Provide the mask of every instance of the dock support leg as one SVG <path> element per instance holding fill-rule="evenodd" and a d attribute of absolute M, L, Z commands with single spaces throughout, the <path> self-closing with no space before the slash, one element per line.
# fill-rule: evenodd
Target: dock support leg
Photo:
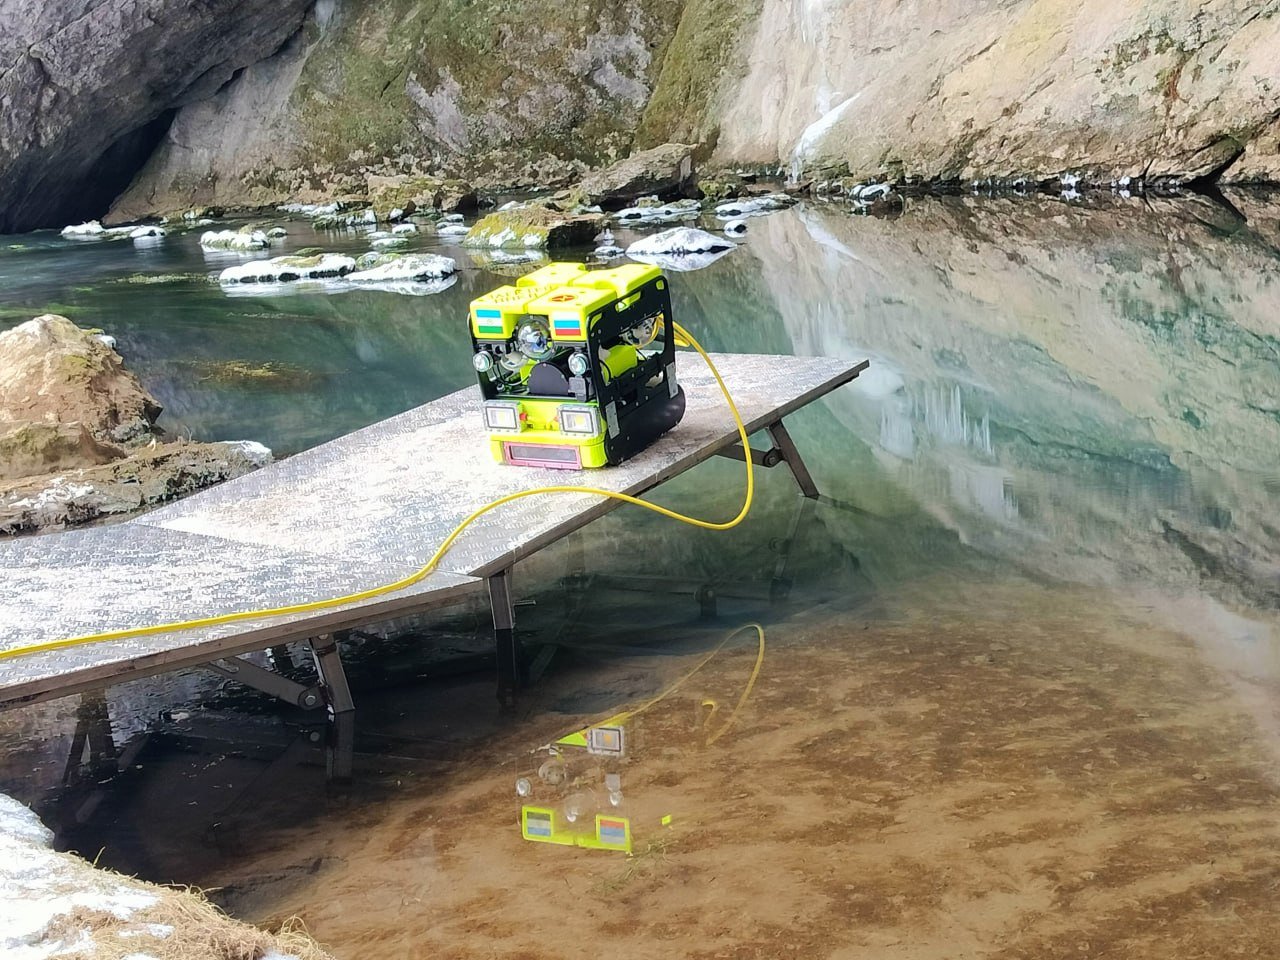
<path fill-rule="evenodd" d="M 316 668 L 323 688 L 331 722 L 330 740 L 327 752 L 327 773 L 331 781 L 346 782 L 352 779 L 354 760 L 355 707 L 336 642 L 331 635 L 325 634 L 312 639 L 310 645 Z"/>
<path fill-rule="evenodd" d="M 780 419 L 766 428 L 774 444 L 781 453 L 802 493 L 807 499 L 816 500 L 820 495 L 818 489 L 794 442 Z"/>
<path fill-rule="evenodd" d="M 522 666 L 521 648 L 514 631 L 514 607 L 511 590 L 511 569 L 506 569 L 487 578 L 494 626 L 498 685 L 497 693 L 500 704 L 505 707 L 512 706 L 521 680 Z"/>

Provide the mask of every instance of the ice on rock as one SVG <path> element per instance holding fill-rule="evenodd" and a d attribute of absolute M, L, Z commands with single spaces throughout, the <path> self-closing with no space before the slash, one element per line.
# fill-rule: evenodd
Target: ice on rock
<path fill-rule="evenodd" d="M 793 205 L 796 201 L 790 196 L 781 192 L 759 196 L 729 201 L 715 206 L 715 216 L 719 219 L 736 219 L 744 217 L 764 215 Z"/>
<path fill-rule="evenodd" d="M 710 265 L 736 246 L 732 241 L 695 228 L 685 227 L 675 227 L 644 238 L 630 245 L 625 253 L 630 257 L 675 271 L 697 270 Z"/>
<path fill-rule="evenodd" d="M 406 245 L 409 241 L 406 236 L 386 236 L 373 239 L 371 244 L 374 249 L 387 249 L 394 248 Z"/>
<path fill-rule="evenodd" d="M 457 222 L 446 222 L 437 227 L 437 234 L 442 237 L 465 237 L 470 231 L 463 223 Z"/>
<path fill-rule="evenodd" d="M 156 226 L 141 226 L 133 228 L 129 234 L 130 239 L 162 238 L 166 236 L 166 232 L 163 228 Z"/>
<path fill-rule="evenodd" d="M 394 226 L 391 232 L 394 235 L 411 235 L 419 233 L 416 225 L 412 223 L 401 223 Z"/>
<path fill-rule="evenodd" d="M 94 338 L 101 342 L 109 348 L 114 350 L 117 346 L 117 342 L 116 338 L 110 335 L 104 333 L 102 334 L 95 334 Z"/>
<path fill-rule="evenodd" d="M 740 219 L 735 219 L 727 222 L 723 225 L 723 232 L 729 236 L 743 236 L 747 231 L 747 226 L 744 220 Z"/>
<path fill-rule="evenodd" d="M 273 239 L 286 237 L 288 233 L 286 229 L 282 227 L 275 227 L 266 232 L 269 238 Z"/>
<path fill-rule="evenodd" d="M 61 236 L 68 237 L 100 236 L 104 233 L 104 229 L 99 221 L 90 221 L 76 225 L 69 225 L 63 228 L 61 232 Z"/>
<path fill-rule="evenodd" d="M 431 254 L 415 254 L 403 256 L 369 269 L 351 273 L 345 279 L 352 283 L 380 283 L 402 281 L 417 281 L 442 278 L 453 275 L 458 267 L 452 258 Z"/>
<path fill-rule="evenodd" d="M 250 250 L 265 249 L 270 246 L 270 238 L 264 231 L 238 231 L 224 230 L 205 232 L 200 239 L 200 245 L 207 248 L 237 250 Z"/>
<path fill-rule="evenodd" d="M 701 206 L 698 200 L 682 200 L 672 203 L 659 205 L 627 207 L 612 214 L 613 219 L 620 223 L 632 225 L 679 222 L 681 220 L 695 219 L 700 215 Z"/>
<path fill-rule="evenodd" d="M 308 204 L 294 203 L 282 205 L 276 208 L 281 212 L 313 217 L 338 213 L 340 209 L 340 204 L 336 202 L 325 204 Z"/>
<path fill-rule="evenodd" d="M 288 283 L 304 280 L 325 279 L 344 276 L 355 269 L 355 260 L 349 256 L 334 254 L 321 254 L 313 257 L 285 256 L 266 260 L 255 261 L 226 268 L 220 275 L 219 280 L 222 284 L 241 283 Z"/>
<path fill-rule="evenodd" d="M 735 246 L 733 242 L 702 230 L 688 227 L 675 227 L 643 238 L 631 244 L 626 251 L 629 256 L 665 255 L 714 252 L 731 249 Z"/>

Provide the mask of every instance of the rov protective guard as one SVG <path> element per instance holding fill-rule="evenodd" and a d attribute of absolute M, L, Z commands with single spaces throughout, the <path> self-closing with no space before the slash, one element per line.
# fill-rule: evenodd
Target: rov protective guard
<path fill-rule="evenodd" d="M 636 263 L 592 272 L 580 263 L 555 262 L 472 301 L 469 311 L 474 363 L 484 400 L 483 413 L 493 456 L 499 463 L 573 469 L 619 464 L 641 451 L 681 421 L 686 400 L 677 380 L 668 283 L 658 267 Z"/>

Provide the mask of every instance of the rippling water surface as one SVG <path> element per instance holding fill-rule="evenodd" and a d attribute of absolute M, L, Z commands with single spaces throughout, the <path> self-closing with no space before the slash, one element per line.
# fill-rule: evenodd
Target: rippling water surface
<path fill-rule="evenodd" d="M 1280 631 L 1280 286 L 1280 208 L 1259 197 L 1233 197 L 1242 216 L 1201 200 L 1156 205 L 953 199 L 915 202 L 896 220 L 863 219 L 818 203 L 752 221 L 745 245 L 704 270 L 672 276 L 676 315 L 714 350 L 872 358 L 862 379 L 795 417 L 791 429 L 827 499 L 804 506 L 782 469 L 765 474 L 751 522 L 727 535 L 696 531 L 622 509 L 517 571 L 518 619 L 530 647 L 557 650 L 514 716 L 498 714 L 487 674 L 473 669 L 488 640 L 479 604 L 350 640 L 359 716 L 356 784 L 327 793 L 315 721 L 194 673 L 26 709 L 1 718 L 6 754 L 0 788 L 36 804 L 67 845 L 150 879 L 205 885 L 235 914 L 268 923 L 296 913 L 341 956 L 1021 957 L 1267 955 L 1280 935 Z M 229 297 L 207 276 L 238 257 L 202 254 L 192 233 L 147 248 L 33 236 L 0 253 L 0 325 L 51 310 L 114 334 L 129 365 L 165 405 L 168 429 L 204 439 L 258 438 L 285 456 L 470 383 L 465 304 L 516 268 L 475 262 L 457 247 L 458 282 L 431 297 L 359 292 Z M 548 806 L 627 814 L 636 856 L 522 841 L 515 781 L 525 775 Z M 540 744 L 637 706 L 624 761 L 572 760 L 568 783 L 544 783 Z M 729 513 L 738 498 L 741 465 L 717 460 L 664 487 L 655 498 L 706 515 Z M 289 245 L 364 251 L 365 241 L 292 224 Z M 77 719 L 111 718 L 111 744 L 72 741 Z M 603 773 L 620 773 L 622 800 L 612 805 Z"/>

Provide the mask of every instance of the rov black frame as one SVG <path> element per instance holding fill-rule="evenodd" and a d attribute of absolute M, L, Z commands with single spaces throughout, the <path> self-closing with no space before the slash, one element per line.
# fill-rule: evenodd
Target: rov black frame
<path fill-rule="evenodd" d="M 657 276 L 636 290 L 588 316 L 586 343 L 553 340 L 561 350 L 553 359 L 536 363 L 521 391 L 504 390 L 501 382 L 485 373 L 478 374 L 484 400 L 523 398 L 581 403 L 597 402 L 607 463 L 615 466 L 637 454 L 679 423 L 686 409 L 686 398 L 676 376 L 675 345 L 667 278 Z M 605 381 L 601 352 L 626 342 L 623 335 L 651 319 L 659 325 L 653 343 L 661 341 L 661 350 L 650 355 L 640 355 L 635 366 Z M 483 340 L 472 335 L 473 350 L 489 349 L 499 354 L 515 348 L 509 341 Z M 584 353 L 589 365 L 585 376 L 574 376 L 568 368 L 568 358 L 574 353 Z M 546 321 L 550 330 L 550 318 L 541 314 L 527 314 Z"/>

